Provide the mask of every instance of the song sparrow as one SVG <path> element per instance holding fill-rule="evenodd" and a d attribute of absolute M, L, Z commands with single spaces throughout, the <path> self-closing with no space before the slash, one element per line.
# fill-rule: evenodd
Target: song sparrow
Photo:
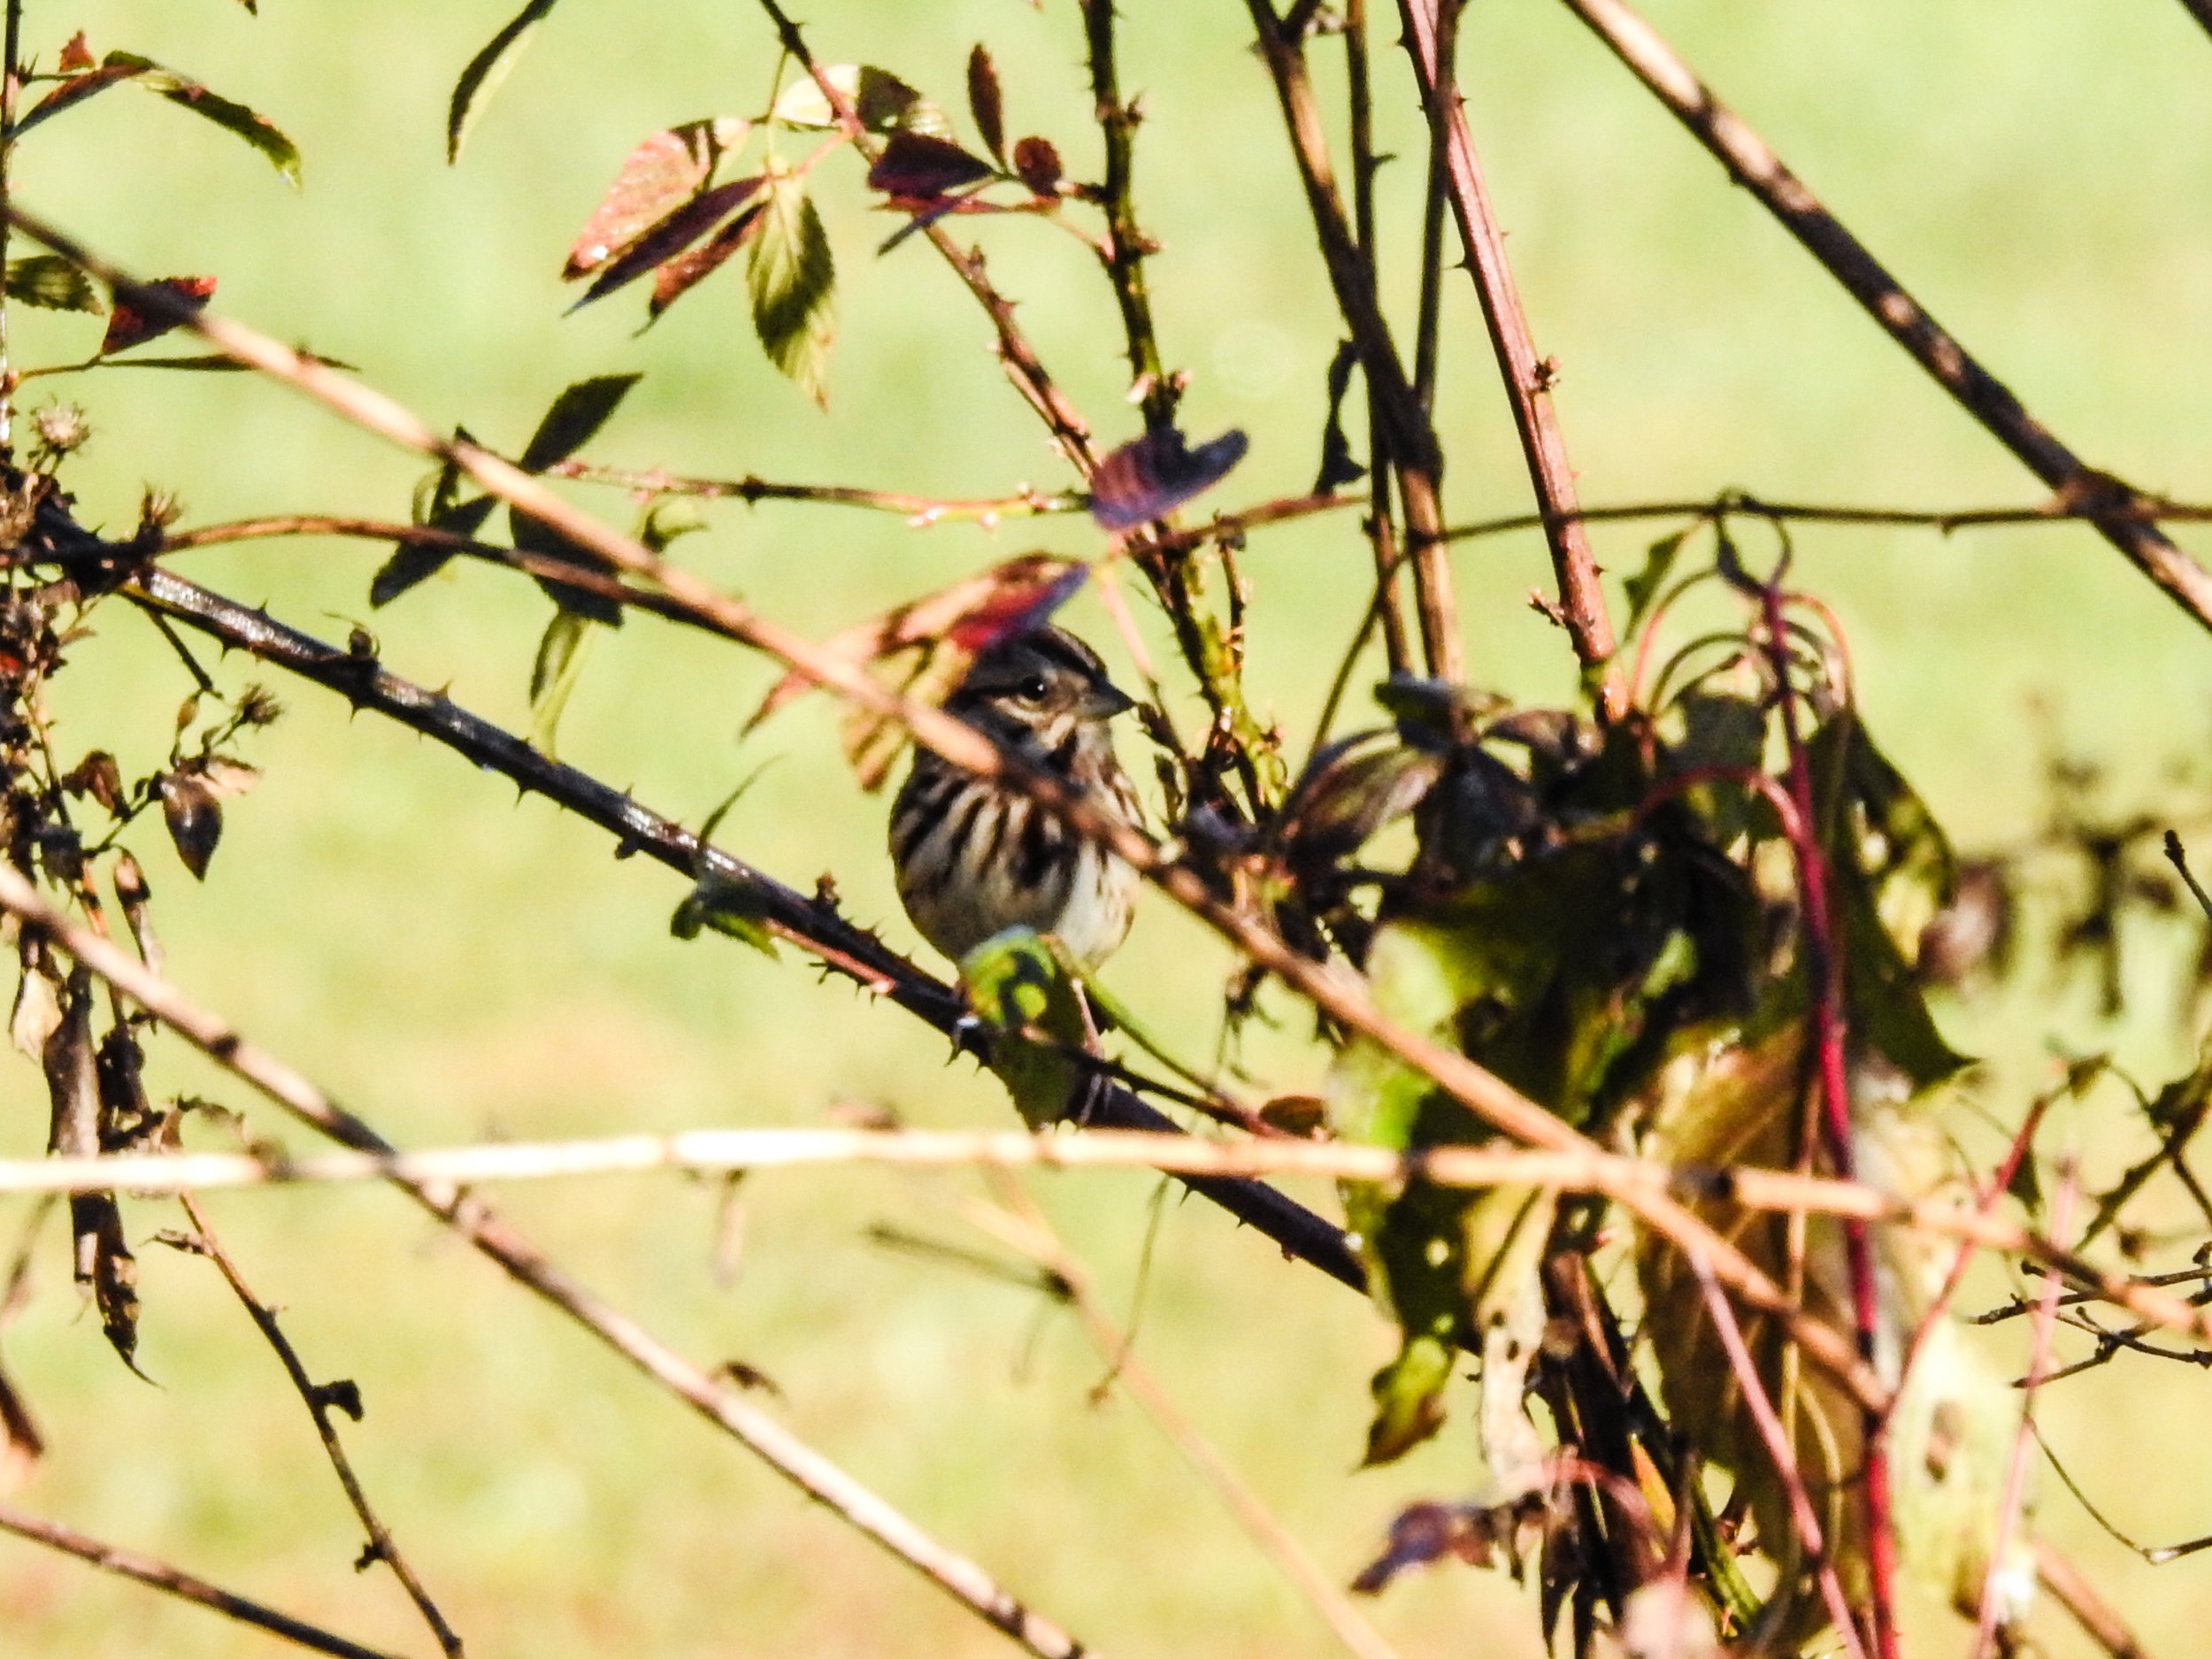
<path fill-rule="evenodd" d="M 1118 947 L 1127 932 L 1138 877 L 1133 870 L 1019 790 L 969 772 L 921 749 L 891 809 L 889 840 L 898 894 L 910 917 L 928 941 L 956 962 L 991 936 L 1019 924 L 1056 934 L 1079 964 L 1093 968 Z M 1086 644 L 1059 628 L 1046 626 L 1000 643 L 979 656 L 945 706 L 950 712 L 1073 786 L 1102 794 L 1133 825 L 1141 813 L 1129 780 L 1114 756 L 1108 722 L 1133 702 L 1110 682 L 1099 658 Z"/>

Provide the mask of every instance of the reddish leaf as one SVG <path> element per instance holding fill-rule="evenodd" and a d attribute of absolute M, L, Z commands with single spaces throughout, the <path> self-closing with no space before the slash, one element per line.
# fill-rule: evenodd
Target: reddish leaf
<path fill-rule="evenodd" d="M 649 318 L 656 319 L 680 297 L 724 263 L 761 228 L 765 204 L 748 207 L 726 223 L 710 239 L 661 264 L 656 273 L 654 289 L 649 306 Z"/>
<path fill-rule="evenodd" d="M 967 65 L 968 93 L 971 110 L 986 148 L 1003 168 L 1005 160 L 1002 103 L 999 79 L 993 61 L 985 47 L 979 42 L 972 50 Z"/>
<path fill-rule="evenodd" d="M 58 69 L 65 73 L 76 73 L 95 67 L 96 60 L 89 49 L 85 32 L 81 29 L 62 49 L 57 65 Z"/>
<path fill-rule="evenodd" d="M 594 271 L 669 215 L 705 184 L 723 151 L 742 142 L 749 123 L 719 119 L 691 122 L 654 134 L 634 149 L 571 250 L 563 273 L 564 280 L 573 280 Z"/>
<path fill-rule="evenodd" d="M 87 65 L 86 72 L 58 85 L 26 113 L 16 127 L 19 134 L 108 87 L 134 78 L 145 71 L 139 63 L 111 58 L 105 65 L 96 68 Z"/>
<path fill-rule="evenodd" d="M 868 186 L 902 202 L 928 203 L 961 186 L 991 177 L 994 171 L 990 165 L 950 142 L 918 133 L 903 131 L 894 134 L 868 174 Z"/>
<path fill-rule="evenodd" d="M 1013 167 L 1018 177 L 1036 196 L 1056 196 L 1064 172 L 1056 148 L 1048 141 L 1041 137 L 1031 136 L 1021 139 L 1013 149 Z"/>
<path fill-rule="evenodd" d="M 680 255 L 760 188 L 764 180 L 757 175 L 708 189 L 677 207 L 609 262 L 578 304 L 578 308 L 604 296 L 662 263 Z"/>
<path fill-rule="evenodd" d="M 118 290 L 98 355 L 110 356 L 159 336 L 181 325 L 181 318 L 162 313 L 142 303 L 137 293 L 128 290 Z M 216 289 L 216 278 L 203 276 L 162 278 L 139 287 L 166 295 L 194 313 L 203 309 Z"/>
<path fill-rule="evenodd" d="M 1161 426 L 1114 450 L 1100 465 L 1092 480 L 1091 513 L 1095 521 L 1109 531 L 1125 531 L 1161 518 L 1216 483 L 1243 457 L 1248 444 L 1244 432 L 1234 429 L 1195 449 L 1189 449 L 1182 434 L 1172 427 Z"/>
<path fill-rule="evenodd" d="M 824 642 L 824 650 L 853 664 L 867 664 L 937 639 L 947 638 L 972 652 L 1018 630 L 1006 625 L 1009 618 L 1033 626 L 1072 593 L 1087 573 L 1087 566 L 1043 553 L 1027 553 L 979 574 L 846 630 Z M 746 725 L 748 732 L 814 682 L 795 672 L 780 680 Z"/>

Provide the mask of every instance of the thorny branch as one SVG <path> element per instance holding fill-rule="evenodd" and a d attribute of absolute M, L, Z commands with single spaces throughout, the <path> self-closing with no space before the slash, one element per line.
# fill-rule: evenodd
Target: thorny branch
<path fill-rule="evenodd" d="M 1413 58 L 1434 142 L 1440 142 L 1452 210 L 1506 388 L 1534 494 L 1543 511 L 1559 592 L 1559 615 L 1586 674 L 1592 677 L 1601 718 L 1614 720 L 1625 711 L 1625 689 L 1609 664 L 1616 645 L 1594 559 L 1578 518 L 1576 487 L 1550 397 L 1553 367 L 1538 358 L 1486 187 L 1447 50 L 1451 32 L 1441 19 L 1464 0 L 1401 0 L 1408 49 Z"/>
<path fill-rule="evenodd" d="M 195 1232 L 174 1240 L 181 1247 L 206 1256 L 215 1265 L 278 1358 L 310 1413 L 326 1455 L 348 1501 L 370 1538 L 358 1566 L 380 1560 L 390 1567 L 449 1659 L 460 1659 L 464 1647 L 368 1500 L 332 1419 L 333 1410 L 345 1410 L 357 1420 L 360 1411 L 357 1391 L 349 1383 L 319 1385 L 312 1380 L 279 1322 L 276 1312 L 255 1294 L 220 1242 L 201 1205 L 188 1191 L 180 1195 Z"/>
<path fill-rule="evenodd" d="M 959 995 L 840 916 L 831 902 L 802 895 L 582 772 L 549 759 L 521 740 L 436 695 L 391 674 L 371 658 L 315 640 L 158 568 L 149 568 L 126 589 L 167 616 L 344 695 L 447 746 L 479 767 L 492 770 L 618 836 L 618 855 L 641 851 L 687 876 L 707 876 L 746 893 L 771 930 L 957 1041 L 967 1040 L 966 1008 Z M 1282 1194 L 1256 1182 L 1202 1177 L 1188 1183 L 1196 1191 L 1298 1257 L 1356 1289 L 1365 1283 L 1363 1271 L 1336 1228 Z M 1091 1119 L 1102 1126 L 1157 1131 L 1176 1128 L 1169 1119 L 1118 1085 L 1094 1090 Z"/>

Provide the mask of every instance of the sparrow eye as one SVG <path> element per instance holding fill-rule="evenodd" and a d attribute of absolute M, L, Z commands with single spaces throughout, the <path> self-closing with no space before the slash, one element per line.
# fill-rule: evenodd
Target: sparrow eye
<path fill-rule="evenodd" d="M 1015 695 L 1021 701 L 1031 703 L 1041 702 L 1049 689 L 1044 675 L 1033 673 L 1018 682 L 1014 688 Z"/>

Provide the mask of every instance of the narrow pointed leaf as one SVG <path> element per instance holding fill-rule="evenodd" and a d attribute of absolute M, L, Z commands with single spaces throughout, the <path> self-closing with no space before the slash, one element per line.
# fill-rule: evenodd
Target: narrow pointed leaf
<path fill-rule="evenodd" d="M 929 203 L 954 189 L 990 178 L 995 171 L 989 164 L 947 140 L 917 133 L 902 132 L 894 134 L 868 173 L 868 188 L 885 193 L 895 201 Z"/>
<path fill-rule="evenodd" d="M 597 434 L 642 375 L 633 373 L 595 377 L 570 385 L 558 396 L 531 439 L 518 464 L 525 472 L 540 472 L 569 457 Z"/>
<path fill-rule="evenodd" d="M 755 203 L 727 221 L 711 238 L 661 264 L 655 274 L 654 290 L 649 304 L 649 320 L 656 319 L 679 298 L 723 265 L 759 231 L 765 205 Z"/>
<path fill-rule="evenodd" d="M 531 0 L 491 40 L 465 67 L 455 87 L 449 108 L 447 135 L 449 163 L 456 162 L 473 122 L 509 71 L 540 22 L 551 12 L 557 0 Z"/>
<path fill-rule="evenodd" d="M 110 52 L 100 73 L 127 70 L 134 82 L 238 136 L 263 155 L 287 181 L 296 187 L 301 183 L 301 159 L 296 144 L 280 129 L 249 107 L 217 95 L 203 84 L 135 54 Z"/>
<path fill-rule="evenodd" d="M 605 296 L 644 273 L 687 252 L 700 239 L 757 192 L 764 180 L 757 176 L 733 181 L 705 191 L 680 204 L 607 263 L 575 309 Z"/>
<path fill-rule="evenodd" d="M 995 64 L 985 46 L 979 42 L 972 50 L 966 66 L 970 107 L 979 134 L 987 150 L 1003 167 L 1006 164 L 1002 101 L 1000 83 Z"/>

